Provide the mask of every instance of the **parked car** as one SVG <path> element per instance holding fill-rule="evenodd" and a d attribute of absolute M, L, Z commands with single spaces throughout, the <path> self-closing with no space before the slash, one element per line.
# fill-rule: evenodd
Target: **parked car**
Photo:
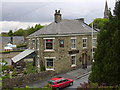
<path fill-rule="evenodd" d="M 57 77 L 50 79 L 48 82 L 48 86 L 53 88 L 54 89 L 60 90 L 58 89 L 62 88 L 73 85 L 73 80 L 71 79 L 66 78 L 62 77 Z"/>

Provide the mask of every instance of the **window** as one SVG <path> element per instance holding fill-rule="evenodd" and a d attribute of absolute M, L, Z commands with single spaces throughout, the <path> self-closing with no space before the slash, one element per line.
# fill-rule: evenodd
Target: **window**
<path fill-rule="evenodd" d="M 36 49 L 39 50 L 39 49 L 40 45 L 39 47 L 40 43 L 39 38 L 37 38 L 36 43 Z"/>
<path fill-rule="evenodd" d="M 66 79 L 62 79 L 62 83 L 63 82 L 69 81 Z"/>
<path fill-rule="evenodd" d="M 60 47 L 64 47 L 64 40 L 59 40 L 59 45 Z"/>
<path fill-rule="evenodd" d="M 72 65 L 75 65 L 76 64 L 75 61 L 76 60 L 74 55 L 73 57 L 72 55 L 71 59 L 72 61 Z"/>
<path fill-rule="evenodd" d="M 53 39 L 46 39 L 45 42 L 46 46 L 45 49 L 47 49 L 52 50 L 53 48 Z"/>
<path fill-rule="evenodd" d="M 31 43 L 31 39 L 28 39 L 28 47 L 30 50 Z"/>
<path fill-rule="evenodd" d="M 62 83 L 62 80 L 58 80 L 57 83 L 57 84 Z"/>
<path fill-rule="evenodd" d="M 35 49 L 35 40 L 33 38 L 32 43 L 32 48 Z"/>
<path fill-rule="evenodd" d="M 87 48 L 87 38 L 83 38 L 82 41 L 83 39 L 83 48 Z"/>
<path fill-rule="evenodd" d="M 46 59 L 46 68 L 49 69 L 53 69 L 53 59 Z"/>
<path fill-rule="evenodd" d="M 76 48 L 76 39 L 71 39 L 72 47 L 70 48 L 74 48 L 72 49 Z"/>
<path fill-rule="evenodd" d="M 52 85 L 54 85 L 54 82 L 56 81 L 50 80 L 47 82 Z"/>
<path fill-rule="evenodd" d="M 96 38 L 93 38 L 93 47 L 96 47 Z"/>

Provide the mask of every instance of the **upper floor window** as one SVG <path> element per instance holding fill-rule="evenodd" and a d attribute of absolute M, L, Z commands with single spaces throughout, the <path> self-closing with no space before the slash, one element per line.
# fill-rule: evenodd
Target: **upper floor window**
<path fill-rule="evenodd" d="M 36 49 L 39 50 L 40 45 L 40 41 L 38 37 L 36 40 Z"/>
<path fill-rule="evenodd" d="M 28 47 L 30 50 L 31 43 L 31 39 L 28 39 Z"/>
<path fill-rule="evenodd" d="M 32 48 L 35 49 L 35 39 L 33 39 L 32 42 Z"/>
<path fill-rule="evenodd" d="M 82 38 L 83 42 L 83 48 L 87 48 L 87 38 Z"/>
<path fill-rule="evenodd" d="M 97 47 L 96 46 L 97 39 L 95 38 L 93 38 L 93 47 Z"/>
<path fill-rule="evenodd" d="M 45 49 L 53 49 L 53 39 L 46 39 L 45 41 L 47 42 L 45 43 L 46 45 Z"/>
<path fill-rule="evenodd" d="M 56 38 L 44 38 L 45 42 L 45 51 L 49 50 L 47 51 L 51 50 L 50 51 L 52 50 L 53 52 L 54 48 L 54 39 Z"/>
<path fill-rule="evenodd" d="M 71 42 L 72 44 L 71 48 L 74 49 L 76 48 L 76 37 L 71 37 Z"/>
<path fill-rule="evenodd" d="M 64 40 L 59 40 L 59 45 L 60 47 L 64 47 Z"/>

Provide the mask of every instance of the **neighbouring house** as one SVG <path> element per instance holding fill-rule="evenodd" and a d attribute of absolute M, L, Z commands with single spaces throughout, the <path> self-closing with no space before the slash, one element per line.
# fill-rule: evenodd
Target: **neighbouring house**
<path fill-rule="evenodd" d="M 48 25 L 32 34 L 27 37 L 27 43 L 28 49 L 23 52 L 12 58 L 13 63 L 17 63 L 20 62 L 27 57 L 31 56 L 32 55 L 34 59 L 33 60 L 34 64 L 36 67 L 40 67 L 45 66 L 46 70 L 53 70 L 58 73 L 64 71 L 70 70 L 70 69 L 82 66 L 87 67 L 87 65 L 92 63 L 92 29 L 93 31 L 93 51 L 96 47 L 97 31 L 94 29 L 93 29 L 84 22 L 84 18 L 77 19 L 73 20 L 62 19 L 62 15 L 60 12 L 60 10 L 55 10 L 54 19 L 55 17 L 54 22 Z"/>
<path fill-rule="evenodd" d="M 25 42 L 24 36 L 14 36 L 13 39 L 13 44 L 19 45 L 20 44 L 24 44 Z"/>
<path fill-rule="evenodd" d="M 4 47 L 9 43 L 11 42 L 11 37 L 0 37 L 0 51 L 4 51 Z M 25 42 L 24 36 L 13 36 L 13 44 L 15 45 L 24 44 Z"/>
<path fill-rule="evenodd" d="M 10 37 L 0 37 L 0 45 L 1 49 L 0 50 L 1 52 L 4 51 L 5 44 L 6 46 L 10 41 Z"/>
<path fill-rule="evenodd" d="M 9 43 L 4 47 L 4 51 L 13 51 L 13 49 L 17 48 L 15 47 L 17 46 L 10 43 Z"/>

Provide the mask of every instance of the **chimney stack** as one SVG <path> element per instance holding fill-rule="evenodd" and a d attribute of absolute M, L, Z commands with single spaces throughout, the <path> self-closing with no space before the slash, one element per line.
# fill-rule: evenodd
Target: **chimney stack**
<path fill-rule="evenodd" d="M 55 10 L 55 14 L 54 15 L 56 24 L 57 23 L 58 23 L 62 20 L 61 17 L 60 10 L 56 11 L 58 10 Z"/>

